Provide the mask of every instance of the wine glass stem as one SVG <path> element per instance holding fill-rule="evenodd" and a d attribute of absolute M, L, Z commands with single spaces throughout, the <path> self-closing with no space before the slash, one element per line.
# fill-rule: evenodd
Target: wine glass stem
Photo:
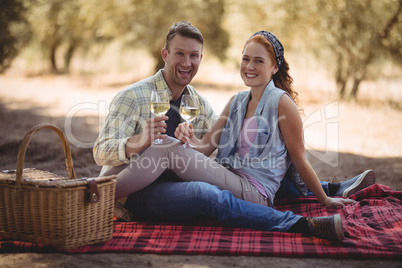
<path fill-rule="evenodd" d="M 182 147 L 187 148 L 194 148 L 197 146 L 191 145 L 187 140 L 182 146 Z M 190 124 L 192 120 L 190 121 L 186 121 L 187 124 Z"/>

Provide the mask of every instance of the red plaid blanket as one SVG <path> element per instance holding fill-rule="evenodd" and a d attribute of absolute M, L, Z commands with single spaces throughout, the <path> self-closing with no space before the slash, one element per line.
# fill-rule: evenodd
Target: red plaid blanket
<path fill-rule="evenodd" d="M 306 257 L 351 258 L 383 258 L 402 259 L 402 191 L 396 191 L 386 186 L 375 184 L 351 196 L 359 202 L 344 207 L 328 208 L 319 204 L 315 197 L 310 197 L 288 200 L 276 200 L 276 207 L 280 210 L 289 210 L 305 216 L 324 216 L 339 213 L 342 218 L 346 239 L 341 242 L 333 242 L 301 234 L 259 231 L 248 229 L 226 227 L 213 221 L 205 220 L 183 223 L 122 222 L 115 222 L 113 239 L 106 242 L 70 250 L 69 253 L 90 253 L 123 252 L 171 254 L 243 255 L 256 256 Z M 60 252 L 59 250 L 41 245 L 27 242 L 9 241 L 0 238 L 0 252 Z"/>

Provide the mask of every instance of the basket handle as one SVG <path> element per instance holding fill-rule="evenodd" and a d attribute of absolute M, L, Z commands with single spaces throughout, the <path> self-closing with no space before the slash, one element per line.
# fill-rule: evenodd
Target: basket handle
<path fill-rule="evenodd" d="M 25 136 L 20 147 L 17 159 L 16 178 L 16 185 L 19 186 L 21 185 L 22 179 L 23 166 L 27 147 L 32 138 L 35 133 L 41 129 L 47 128 L 55 131 L 58 135 L 62 143 L 64 151 L 66 164 L 66 168 L 70 179 L 76 179 L 75 171 L 74 171 L 72 158 L 70 148 L 65 136 L 61 129 L 56 126 L 52 124 L 42 123 L 44 124 L 39 124 L 31 128 Z"/>

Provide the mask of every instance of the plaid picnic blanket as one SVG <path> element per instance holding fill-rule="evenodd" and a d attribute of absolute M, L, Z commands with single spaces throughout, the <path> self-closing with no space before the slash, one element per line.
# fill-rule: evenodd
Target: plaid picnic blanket
<path fill-rule="evenodd" d="M 346 238 L 343 242 L 333 242 L 302 234 L 258 231 L 250 229 L 228 227 L 211 220 L 198 220 L 190 222 L 161 223 L 157 222 L 115 222 L 113 239 L 106 242 L 87 246 L 68 251 L 68 253 L 95 253 L 118 252 L 172 254 L 242 255 L 251 256 L 311 257 L 342 258 L 375 258 L 402 259 L 402 191 L 396 191 L 389 187 L 383 185 L 375 184 L 359 192 L 351 197 L 359 202 L 343 207 L 325 207 L 318 203 L 315 197 L 306 197 L 295 199 L 286 199 L 276 200 L 276 208 L 283 211 L 288 210 L 306 216 L 325 216 L 339 213 L 342 219 Z M 10 241 L 0 238 L 0 253 L 23 252 L 62 252 L 57 249 L 33 243 L 14 241 Z"/>

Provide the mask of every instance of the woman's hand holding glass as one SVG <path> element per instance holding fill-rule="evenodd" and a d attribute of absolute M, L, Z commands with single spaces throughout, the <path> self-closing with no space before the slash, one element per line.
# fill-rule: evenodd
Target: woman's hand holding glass
<path fill-rule="evenodd" d="M 192 125 L 188 123 L 190 123 L 198 116 L 199 112 L 199 103 L 198 96 L 194 95 L 183 95 L 181 100 L 180 113 L 181 117 L 189 124 L 189 128 L 191 125 L 191 133 L 192 131 Z M 196 146 L 191 145 L 187 140 L 183 146 L 183 147 L 188 148 L 190 147 L 193 148 Z M 186 131 L 186 132 L 190 132 L 190 128 Z M 187 137 L 189 138 L 188 140 L 192 137 Z"/>
<path fill-rule="evenodd" d="M 191 141 L 192 144 L 197 143 L 193 140 L 196 140 L 193 130 L 192 125 L 186 122 L 184 122 L 179 124 L 175 131 L 175 137 L 184 143 L 188 143 Z"/>

